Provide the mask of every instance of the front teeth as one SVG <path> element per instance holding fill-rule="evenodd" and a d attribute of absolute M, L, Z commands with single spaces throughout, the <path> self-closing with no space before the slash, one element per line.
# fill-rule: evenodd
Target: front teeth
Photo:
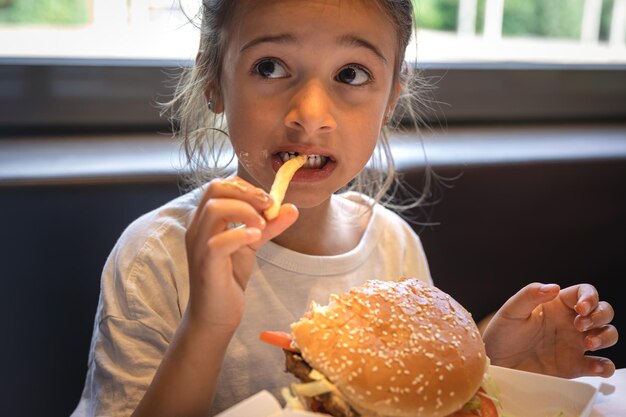
<path fill-rule="evenodd" d="M 323 156 L 319 155 L 308 155 L 307 163 L 303 167 L 310 168 L 320 168 L 324 166 L 328 161 L 328 157 Z M 281 152 L 280 156 L 283 162 L 285 162 L 299 155 L 295 152 Z"/>
<path fill-rule="evenodd" d="M 283 162 L 285 162 L 297 156 L 298 154 L 294 152 L 282 152 L 280 155 Z"/>

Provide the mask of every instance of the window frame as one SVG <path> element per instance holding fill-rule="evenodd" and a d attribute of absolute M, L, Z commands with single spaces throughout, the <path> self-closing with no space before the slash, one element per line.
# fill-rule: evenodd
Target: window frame
<path fill-rule="evenodd" d="M 170 60 L 72 59 L 0 58 L 0 136 L 14 136 L 24 134 L 95 133 L 125 131 L 170 131 L 170 123 L 160 112 L 157 102 L 166 100 L 171 96 L 175 83 L 174 77 L 184 66 L 191 65 L 190 61 Z M 626 64 L 589 65 L 571 64 L 556 65 L 507 63 L 463 64 L 426 63 L 420 67 L 422 75 L 433 87 L 427 98 L 430 108 L 421 112 L 425 123 L 429 125 L 445 125 L 503 123 L 626 122 Z"/>

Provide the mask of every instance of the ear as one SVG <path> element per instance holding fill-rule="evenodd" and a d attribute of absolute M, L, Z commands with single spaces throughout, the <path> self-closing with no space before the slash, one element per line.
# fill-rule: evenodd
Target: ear
<path fill-rule="evenodd" d="M 219 114 L 224 112 L 224 107 L 223 102 L 219 88 L 215 88 L 213 85 L 205 87 L 204 94 L 209 108 L 214 114 Z"/>
<path fill-rule="evenodd" d="M 388 123 L 392 116 L 401 94 L 404 86 L 401 81 L 397 81 L 393 86 L 388 103 L 386 107 L 384 119 L 384 124 Z"/>
<path fill-rule="evenodd" d="M 204 88 L 204 95 L 208 106 L 211 111 L 216 114 L 221 114 L 224 110 L 223 101 L 221 95 L 219 87 L 216 83 L 212 82 Z M 203 56 L 203 52 L 199 51 L 196 56 L 195 63 L 196 66 L 200 65 L 200 60 Z"/>

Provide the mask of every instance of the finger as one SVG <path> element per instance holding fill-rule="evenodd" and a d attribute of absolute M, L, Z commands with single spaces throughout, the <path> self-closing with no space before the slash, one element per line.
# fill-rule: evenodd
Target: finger
<path fill-rule="evenodd" d="M 590 351 L 595 351 L 607 348 L 612 346 L 616 344 L 618 340 L 618 332 L 615 326 L 607 325 L 600 328 L 593 329 L 587 332 L 584 339 L 584 348 Z"/>
<path fill-rule="evenodd" d="M 595 287 L 590 284 L 583 283 L 568 287 L 562 290 L 560 296 L 562 301 L 569 307 L 575 310 L 579 315 L 586 316 L 589 314 L 597 307 L 599 300 L 599 296 Z"/>
<path fill-rule="evenodd" d="M 603 326 L 610 323 L 614 317 L 614 309 L 610 304 L 604 301 L 598 303 L 596 308 L 587 316 L 577 316 L 574 320 L 574 324 L 579 331 L 584 331 Z"/>
<path fill-rule="evenodd" d="M 211 216 L 207 211 L 207 206 L 212 200 L 225 199 L 239 200 L 248 204 L 255 208 L 259 212 L 268 206 L 272 201 L 271 197 L 261 189 L 253 186 L 245 180 L 235 176 L 234 177 L 215 179 L 208 183 L 188 230 L 187 237 L 188 241 L 195 241 L 197 235 L 202 232 L 205 233 L 209 232 L 205 226 L 216 224 L 207 221 L 207 217 L 214 221 L 219 220 Z M 224 224 L 222 230 L 227 226 Z M 237 221 L 232 221 L 232 223 L 237 223 Z"/>
<path fill-rule="evenodd" d="M 531 283 L 525 286 L 510 298 L 507 301 L 500 310 L 500 314 L 504 315 L 508 318 L 513 319 L 526 319 L 531 315 L 535 308 L 543 303 L 553 300 L 559 293 L 560 287 L 556 284 Z"/>
<path fill-rule="evenodd" d="M 589 376 L 594 376 L 609 377 L 613 375 L 615 371 L 615 365 L 610 359 L 602 357 L 588 355 L 584 355 L 582 359 L 582 366 L 579 371 L 576 375 L 572 375 L 571 377 Z"/>
<path fill-rule="evenodd" d="M 209 256 L 215 258 L 221 258 L 229 256 L 241 248 L 255 243 L 262 237 L 262 233 L 260 229 L 252 227 L 238 227 L 240 228 L 231 229 L 213 236 L 208 240 L 207 245 Z"/>
<path fill-rule="evenodd" d="M 272 200 L 271 196 L 263 190 L 236 176 L 223 179 L 214 179 L 208 184 L 199 206 L 205 205 L 209 199 L 216 198 L 238 199 L 246 202 L 260 211 L 264 210 L 271 204 Z"/>
<path fill-rule="evenodd" d="M 212 199 L 207 201 L 203 207 L 199 207 L 200 213 L 198 217 L 198 236 L 202 239 L 208 239 L 213 236 L 228 229 L 232 224 L 243 224 L 249 227 L 254 227 L 262 230 L 266 227 L 266 222 L 262 215 L 253 207 L 249 204 L 240 200 L 232 199 Z"/>
<path fill-rule="evenodd" d="M 299 215 L 297 207 L 292 204 L 283 204 L 280 208 L 278 216 L 268 222 L 266 227 L 263 231 L 263 238 L 250 247 L 257 249 L 268 241 L 276 237 L 293 224 L 297 219 Z"/>

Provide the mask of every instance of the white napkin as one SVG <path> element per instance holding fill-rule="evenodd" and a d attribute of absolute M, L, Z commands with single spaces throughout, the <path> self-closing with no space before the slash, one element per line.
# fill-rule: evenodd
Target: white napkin
<path fill-rule="evenodd" d="M 576 378 L 575 380 L 595 386 L 598 390 L 591 412 L 590 417 L 622 417 L 626 416 L 626 368 L 616 370 L 612 377 L 608 378 L 594 377 L 586 377 Z"/>

